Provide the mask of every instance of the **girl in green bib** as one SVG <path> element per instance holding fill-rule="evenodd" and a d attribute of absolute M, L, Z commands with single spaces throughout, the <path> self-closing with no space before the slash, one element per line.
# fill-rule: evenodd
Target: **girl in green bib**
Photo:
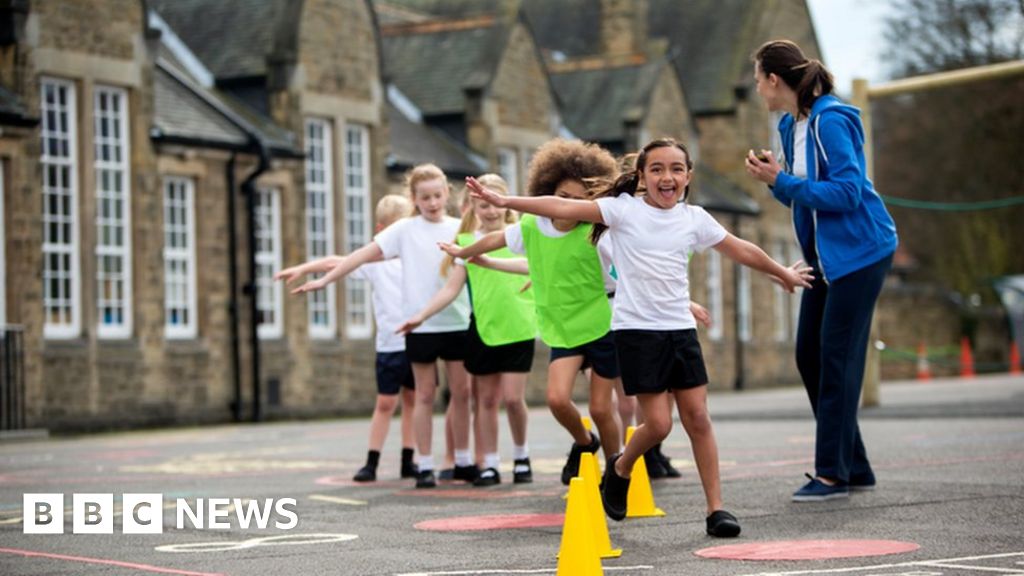
<path fill-rule="evenodd" d="M 473 483 L 477 486 L 490 486 L 500 483 L 498 443 L 498 410 L 500 401 L 504 400 L 514 444 L 514 483 L 532 482 L 532 475 L 527 442 L 527 407 L 525 401 L 526 380 L 532 365 L 537 328 L 532 290 L 524 290 L 522 277 L 447 257 L 442 265 L 441 274 L 447 278 L 446 283 L 422 309 L 399 328 L 399 332 L 411 331 L 449 304 L 468 284 L 473 311 L 467 337 L 466 370 L 474 376 L 479 396 L 477 433 L 483 458 L 482 470 Z M 479 236 L 492 232 L 501 233 L 506 226 L 515 222 L 514 213 L 475 199 L 463 217 L 455 242 L 463 246 L 473 244 Z M 507 185 L 501 177 L 494 174 L 486 174 L 477 179 L 481 184 L 501 193 L 507 193 Z M 492 254 L 490 260 L 516 258 L 507 249 Z"/>
<path fill-rule="evenodd" d="M 562 482 L 566 485 L 577 473 L 582 452 L 595 452 L 602 446 L 607 458 L 620 450 L 620 433 L 614 417 L 611 397 L 614 381 L 619 375 L 618 362 L 610 331 L 611 311 L 604 285 L 601 262 L 595 246 L 588 241 L 592 225 L 569 219 L 550 219 L 531 215 L 501 231 L 489 233 L 468 247 L 442 243 L 442 249 L 457 258 L 467 259 L 504 248 L 527 256 L 540 336 L 551 349 L 547 388 L 547 403 L 552 413 L 574 440 L 567 462 L 562 471 Z M 585 182 L 593 178 L 610 179 L 618 173 L 617 162 L 611 154 L 598 146 L 581 142 L 556 139 L 539 147 L 530 164 L 527 187 L 531 196 L 555 196 L 581 199 L 587 197 Z M 592 368 L 589 411 L 602 440 L 586 430 L 571 395 L 577 372 L 588 366 Z"/>

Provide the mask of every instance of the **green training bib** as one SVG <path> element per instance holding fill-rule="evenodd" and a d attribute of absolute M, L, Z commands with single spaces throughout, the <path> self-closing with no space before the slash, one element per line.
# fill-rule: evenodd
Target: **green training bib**
<path fill-rule="evenodd" d="M 572 348 L 600 338 L 610 331 L 611 310 L 604 287 L 600 260 L 596 248 L 589 240 L 592 224 L 580 224 L 563 236 L 554 238 L 545 235 L 540 231 L 535 215 L 525 215 L 520 224 L 534 290 L 538 324 L 543 341 L 551 347 Z"/>
<path fill-rule="evenodd" d="M 532 287 L 524 292 L 520 291 L 528 277 L 489 269 L 468 262 L 466 266 L 476 327 L 482 341 L 489 346 L 496 346 L 533 339 L 537 334 L 537 326 L 533 291 Z M 505 259 L 519 257 L 504 247 L 487 254 L 493 258 Z M 477 240 L 472 233 L 464 233 L 457 236 L 456 241 L 459 246 L 468 246 Z"/>

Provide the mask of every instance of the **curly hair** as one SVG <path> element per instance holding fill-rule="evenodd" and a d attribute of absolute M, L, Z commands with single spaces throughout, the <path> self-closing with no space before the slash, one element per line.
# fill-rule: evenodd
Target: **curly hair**
<path fill-rule="evenodd" d="M 618 163 L 611 153 L 597 145 L 576 140 L 559 139 L 548 141 L 537 149 L 529 165 L 528 171 L 527 190 L 530 196 L 554 195 L 557 185 L 566 180 L 575 180 L 585 184 L 595 179 L 614 179 L 618 173 Z"/>

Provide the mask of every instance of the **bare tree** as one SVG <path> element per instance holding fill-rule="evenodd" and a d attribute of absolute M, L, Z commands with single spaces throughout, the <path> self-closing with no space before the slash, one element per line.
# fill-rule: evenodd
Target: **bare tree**
<path fill-rule="evenodd" d="M 884 55 L 891 75 L 896 78 L 926 73 L 950 70 L 1024 58 L 1024 0 L 902 0 L 893 5 L 894 13 L 886 19 L 884 36 L 886 44 Z"/>

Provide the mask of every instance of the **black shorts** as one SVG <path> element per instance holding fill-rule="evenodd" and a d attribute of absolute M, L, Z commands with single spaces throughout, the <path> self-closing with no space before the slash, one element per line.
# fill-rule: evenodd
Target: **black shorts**
<path fill-rule="evenodd" d="M 394 352 L 377 352 L 376 357 L 376 377 L 378 394 L 385 395 L 397 395 L 403 387 L 411 390 L 415 389 L 413 374 L 406 352 L 402 351 Z"/>
<path fill-rule="evenodd" d="M 495 346 L 489 346 L 482 341 L 476 327 L 475 318 L 471 318 L 471 322 L 467 334 L 467 352 L 465 362 L 465 367 L 470 374 L 479 375 L 484 375 L 507 372 L 522 373 L 527 373 L 531 371 L 536 340 L 532 339 Z"/>
<path fill-rule="evenodd" d="M 595 373 L 603 378 L 610 379 L 619 378 L 620 370 L 613 333 L 609 332 L 603 336 L 590 342 L 571 348 L 551 347 L 550 362 L 561 358 L 575 356 L 583 356 L 583 363 L 580 369 L 592 368 Z"/>
<path fill-rule="evenodd" d="M 457 361 L 465 360 L 466 354 L 466 330 L 459 331 L 428 333 L 411 333 L 406 335 L 406 353 L 410 362 L 415 363 L 433 363 L 439 358 L 444 360 Z"/>
<path fill-rule="evenodd" d="M 642 393 L 659 393 L 668 391 L 694 388 L 707 384 L 708 379 L 696 329 L 665 331 L 641 330 L 615 330 L 615 343 L 620 360 L 624 392 L 630 396 Z"/>

